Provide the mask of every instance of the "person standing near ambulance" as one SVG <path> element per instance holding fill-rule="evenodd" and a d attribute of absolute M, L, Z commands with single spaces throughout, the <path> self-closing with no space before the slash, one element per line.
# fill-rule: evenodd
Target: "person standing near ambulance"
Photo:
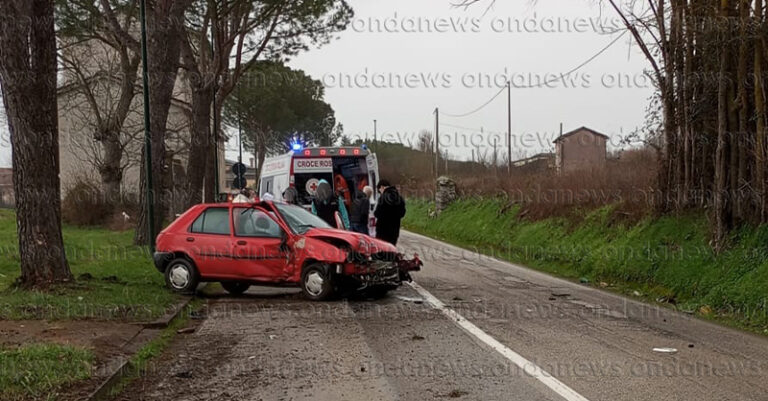
<path fill-rule="evenodd" d="M 352 203 L 350 219 L 351 227 L 352 231 L 367 235 L 370 235 L 368 227 L 370 211 L 370 201 L 369 199 L 372 193 L 372 187 L 366 186 L 362 191 L 358 191 Z"/>
<path fill-rule="evenodd" d="M 400 195 L 396 188 L 392 186 L 387 180 L 381 180 L 377 185 L 377 189 L 380 194 L 379 200 L 374 213 L 377 220 L 376 227 L 376 238 L 390 243 L 396 246 L 399 236 L 401 223 L 401 219 L 405 216 L 406 212 L 405 200 Z"/>
<path fill-rule="evenodd" d="M 349 218 L 347 211 L 342 198 L 335 195 L 331 185 L 325 180 L 320 180 L 312 204 L 312 213 L 324 220 L 328 224 L 339 229 L 345 230 L 350 227 Z M 336 213 L 339 213 L 339 225 L 337 222 Z"/>

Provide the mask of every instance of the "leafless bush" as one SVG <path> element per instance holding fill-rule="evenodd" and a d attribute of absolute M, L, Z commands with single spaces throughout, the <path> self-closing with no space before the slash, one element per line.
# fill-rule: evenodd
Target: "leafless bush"
<path fill-rule="evenodd" d="M 62 204 L 62 220 L 67 223 L 78 226 L 94 226 L 104 224 L 112 212 L 113 208 L 111 204 L 106 199 L 98 185 L 92 183 L 84 179 L 78 178 L 66 191 Z"/>
<path fill-rule="evenodd" d="M 505 199 L 510 207 L 521 206 L 520 216 L 534 220 L 551 217 L 576 215 L 576 211 L 592 210 L 608 205 L 616 206 L 616 214 L 627 219 L 639 219 L 652 211 L 658 195 L 656 186 L 657 164 L 655 152 L 646 148 L 626 151 L 612 155 L 605 168 L 558 174 L 554 170 L 535 171 L 515 169 L 510 176 L 503 167 L 497 172 L 493 169 L 483 169 L 479 167 L 474 172 L 458 171 L 450 176 L 456 180 L 462 198 L 483 197 L 499 197 Z M 429 181 L 414 181 L 408 184 L 406 194 L 412 197 L 429 198 L 434 188 L 434 182 Z"/>

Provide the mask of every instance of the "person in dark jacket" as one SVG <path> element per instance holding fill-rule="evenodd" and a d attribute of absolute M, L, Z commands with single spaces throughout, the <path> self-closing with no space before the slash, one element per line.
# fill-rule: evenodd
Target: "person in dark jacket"
<path fill-rule="evenodd" d="M 376 227 L 376 238 L 390 243 L 396 246 L 399 236 L 401 220 L 406 214 L 406 207 L 404 199 L 402 198 L 395 187 L 391 186 L 387 180 L 381 180 L 377 185 L 377 190 L 381 194 L 376 208 L 374 214 L 377 220 Z"/>
<path fill-rule="evenodd" d="M 315 198 L 312 202 L 312 213 L 319 217 L 331 226 L 339 229 L 346 230 L 349 226 L 349 219 L 346 208 L 341 197 L 335 194 L 329 183 L 324 180 L 320 180 L 319 184 L 316 191 Z M 337 226 L 336 213 L 339 213 L 341 224 Z"/>
<path fill-rule="evenodd" d="M 352 231 L 367 235 L 369 235 L 368 224 L 370 209 L 369 195 L 368 195 L 365 190 L 358 192 L 352 203 L 351 209 L 350 222 Z M 370 189 L 370 186 L 365 188 Z"/>

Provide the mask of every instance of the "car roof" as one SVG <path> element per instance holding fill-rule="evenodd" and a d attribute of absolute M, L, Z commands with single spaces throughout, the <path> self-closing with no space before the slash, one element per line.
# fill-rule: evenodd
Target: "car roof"
<path fill-rule="evenodd" d="M 231 206 L 236 207 L 264 206 L 266 206 L 276 202 L 265 200 L 256 199 L 251 201 L 245 202 L 232 202 L 232 201 L 216 203 L 202 203 L 195 206 L 200 207 L 207 208 L 212 207 L 227 207 Z"/>

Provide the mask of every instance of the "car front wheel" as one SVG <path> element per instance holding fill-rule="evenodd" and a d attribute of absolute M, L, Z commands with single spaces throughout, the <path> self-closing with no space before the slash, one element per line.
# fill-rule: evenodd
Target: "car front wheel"
<path fill-rule="evenodd" d="M 189 294 L 194 293 L 195 290 L 199 281 L 199 275 L 193 263 L 184 258 L 177 258 L 172 261 L 168 265 L 165 272 L 165 279 L 167 287 L 176 292 L 180 293 Z"/>
<path fill-rule="evenodd" d="M 242 282 L 221 282 L 222 287 L 231 295 L 241 295 L 250 288 L 250 284 Z"/>
<path fill-rule="evenodd" d="M 301 284 L 302 291 L 305 297 L 313 301 L 325 301 L 332 298 L 334 291 L 334 285 L 332 277 L 328 269 L 322 264 L 317 263 L 307 266 L 302 273 Z"/>

